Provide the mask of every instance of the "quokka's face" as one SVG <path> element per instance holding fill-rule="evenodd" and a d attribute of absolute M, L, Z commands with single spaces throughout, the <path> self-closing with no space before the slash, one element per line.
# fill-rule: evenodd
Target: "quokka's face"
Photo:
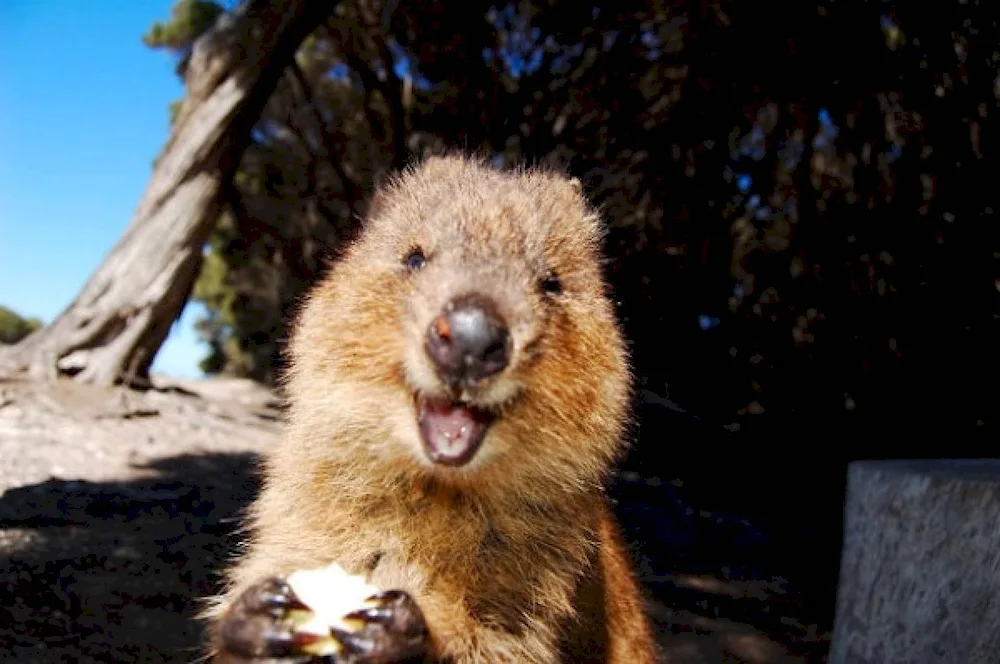
<path fill-rule="evenodd" d="M 502 173 L 462 159 L 432 159 L 394 182 L 376 202 L 364 232 L 313 298 L 327 301 L 324 317 L 304 316 L 302 330 L 319 323 L 335 347 L 308 350 L 300 339 L 300 356 L 318 352 L 331 358 L 328 363 L 297 359 L 298 371 L 308 371 L 316 381 L 325 364 L 332 367 L 331 379 L 347 379 L 361 389 L 366 382 L 385 398 L 353 406 L 382 410 L 397 454 L 401 446 L 420 466 L 442 475 L 471 473 L 513 456 L 544 454 L 549 462 L 572 464 L 574 455 L 597 462 L 588 445 L 600 445 L 601 459 L 615 452 L 629 391 L 625 352 L 600 272 L 600 222 L 587 206 L 574 182 L 551 173 Z"/>

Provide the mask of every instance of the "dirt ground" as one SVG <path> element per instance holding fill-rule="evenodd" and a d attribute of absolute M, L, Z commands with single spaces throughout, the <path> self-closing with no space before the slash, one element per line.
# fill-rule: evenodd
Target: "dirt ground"
<path fill-rule="evenodd" d="M 201 629 L 194 619 L 201 598 L 214 593 L 218 570 L 238 547 L 238 516 L 256 490 L 255 462 L 280 434 L 280 413 L 276 398 L 264 388 L 239 380 L 174 381 L 158 378 L 158 389 L 144 392 L 98 389 L 63 381 L 54 385 L 0 379 L 0 660 L 27 664 L 58 662 L 198 662 Z M 628 472 L 620 477 L 614 490 L 641 577 L 652 599 L 652 609 L 670 662 L 678 664 L 786 664 L 824 661 L 828 635 L 801 618 L 801 598 L 779 578 L 754 578 L 754 569 L 734 564 L 692 573 L 653 553 L 647 541 L 674 542 L 685 523 L 711 538 L 728 529 L 750 527 L 692 510 L 677 499 L 670 483 Z"/>

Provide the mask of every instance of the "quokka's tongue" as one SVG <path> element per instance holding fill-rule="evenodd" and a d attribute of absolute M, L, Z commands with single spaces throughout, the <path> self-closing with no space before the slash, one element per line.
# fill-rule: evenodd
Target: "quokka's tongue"
<path fill-rule="evenodd" d="M 439 399 L 421 399 L 418 409 L 419 427 L 424 448 L 430 459 L 436 463 L 445 465 L 460 466 L 471 460 L 480 447 L 487 429 L 493 418 L 490 414 L 470 406 Z"/>

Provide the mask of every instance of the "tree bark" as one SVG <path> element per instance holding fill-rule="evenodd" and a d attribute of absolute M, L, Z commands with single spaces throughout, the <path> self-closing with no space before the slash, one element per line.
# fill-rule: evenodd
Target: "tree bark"
<path fill-rule="evenodd" d="M 835 626 L 829 662 L 835 664 L 984 664 L 997 662 L 1000 655 L 1000 513 L 1000 459 L 971 460 L 864 461 L 850 464 L 844 542 Z"/>
<path fill-rule="evenodd" d="M 222 15 L 216 25 L 196 41 L 185 70 L 186 99 L 128 229 L 71 304 L 49 325 L 0 355 L 0 367 L 49 379 L 68 373 L 83 381 L 105 385 L 146 380 L 152 361 L 183 308 L 197 276 L 204 246 L 222 207 L 224 186 L 232 177 L 250 140 L 250 133 L 282 73 L 303 40 L 339 3 L 331 0 L 249 0 L 231 13 Z"/>

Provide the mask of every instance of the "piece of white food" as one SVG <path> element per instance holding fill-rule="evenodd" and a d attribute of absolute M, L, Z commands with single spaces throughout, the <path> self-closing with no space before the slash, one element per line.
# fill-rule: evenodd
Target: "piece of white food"
<path fill-rule="evenodd" d="M 291 616 L 297 632 L 314 634 L 323 638 L 306 648 L 309 653 L 315 655 L 335 654 L 340 651 L 340 643 L 329 635 L 331 626 L 347 632 L 361 627 L 356 621 L 345 620 L 344 616 L 367 606 L 367 599 L 380 592 L 379 588 L 368 583 L 364 576 L 349 574 L 335 563 L 327 567 L 295 571 L 287 577 L 288 584 L 300 600 L 312 610 L 308 612 L 299 612 Z"/>

